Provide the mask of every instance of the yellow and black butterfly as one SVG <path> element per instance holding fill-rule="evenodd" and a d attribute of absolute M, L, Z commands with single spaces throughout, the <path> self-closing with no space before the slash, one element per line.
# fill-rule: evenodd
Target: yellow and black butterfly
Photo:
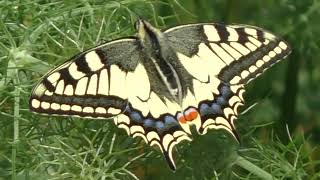
<path fill-rule="evenodd" d="M 38 113 L 60 115 L 70 115 L 93 118 L 114 118 L 115 125 L 124 129 L 132 137 L 140 136 L 150 145 L 158 145 L 172 170 L 176 169 L 172 154 L 173 147 L 183 140 L 191 140 L 190 124 L 195 126 L 199 134 L 206 134 L 209 129 L 225 129 L 238 140 L 233 121 L 237 118 L 238 107 L 243 105 L 244 85 L 262 73 L 290 53 L 290 47 L 286 42 L 267 31 L 256 27 L 245 25 L 225 25 L 214 23 L 191 24 L 178 26 L 162 31 L 154 27 L 147 21 L 139 19 L 136 24 L 137 36 L 119 39 L 95 47 L 79 54 L 47 73 L 34 88 L 30 100 L 30 110 Z"/>

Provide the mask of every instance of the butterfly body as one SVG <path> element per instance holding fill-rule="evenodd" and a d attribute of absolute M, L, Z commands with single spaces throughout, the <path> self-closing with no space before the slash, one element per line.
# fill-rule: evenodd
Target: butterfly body
<path fill-rule="evenodd" d="M 181 106 L 183 97 L 186 93 L 186 86 L 190 83 L 186 83 L 192 79 L 188 78 L 188 74 L 185 69 L 181 68 L 183 66 L 179 63 L 178 58 L 173 48 L 167 44 L 168 40 L 164 33 L 150 25 L 149 23 L 141 19 L 139 19 L 137 28 L 139 41 L 143 51 L 146 56 L 144 59 L 144 63 L 148 68 L 149 77 L 154 78 L 158 78 L 151 81 L 156 83 L 152 85 L 152 89 L 160 90 L 162 91 L 156 93 L 163 94 L 168 99 L 177 103 Z M 155 86 L 163 86 L 161 87 L 153 87 Z"/>
<path fill-rule="evenodd" d="M 172 150 L 174 146 L 184 140 L 191 140 L 190 126 L 194 124 L 199 134 L 206 134 L 209 129 L 224 129 L 238 139 L 233 122 L 237 118 L 238 108 L 243 102 L 244 85 L 259 75 L 274 64 L 289 54 L 290 50 L 286 42 L 270 33 L 259 28 L 242 25 L 225 25 L 210 23 L 179 26 L 162 31 L 154 27 L 147 21 L 140 19 L 136 24 L 137 36 L 112 41 L 88 50 L 79 54 L 47 73 L 34 88 L 30 100 L 30 109 L 35 112 L 46 114 L 61 115 L 70 115 L 95 118 L 108 118 L 113 117 L 116 125 L 126 131 L 132 137 L 141 137 L 150 145 L 157 145 L 163 153 L 171 169 L 176 169 L 172 156 Z"/>

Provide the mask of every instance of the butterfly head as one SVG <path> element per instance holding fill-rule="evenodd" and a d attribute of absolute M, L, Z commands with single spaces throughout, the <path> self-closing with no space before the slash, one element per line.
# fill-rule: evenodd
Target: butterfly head
<path fill-rule="evenodd" d="M 154 27 L 147 21 L 142 18 L 139 18 L 135 23 L 135 28 L 138 33 L 139 35 L 139 33 L 149 31 L 148 33 L 152 32 L 157 34 L 161 32 L 160 30 Z"/>
<path fill-rule="evenodd" d="M 159 40 L 163 37 L 163 33 L 158 29 L 154 27 L 148 22 L 144 20 L 141 18 L 140 18 L 136 21 L 135 26 L 135 28 L 137 32 L 137 35 L 141 43 L 144 48 L 152 47 L 153 49 L 157 49 L 159 45 Z"/>
<path fill-rule="evenodd" d="M 137 32 L 138 37 L 143 40 L 144 38 L 145 40 L 146 34 L 146 27 L 143 19 L 139 18 L 136 22 L 135 24 L 135 28 Z"/>

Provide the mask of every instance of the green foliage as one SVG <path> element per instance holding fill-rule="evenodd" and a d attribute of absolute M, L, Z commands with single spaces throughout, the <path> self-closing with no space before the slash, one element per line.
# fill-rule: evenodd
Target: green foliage
<path fill-rule="evenodd" d="M 319 179 L 320 141 L 320 84 L 320 47 L 320 0 L 243 1 L 229 0 L 188 0 L 124 0 L 110 1 L 88 0 L 76 1 L 48 0 L 12 1 L 0 0 L 0 178 L 25 179 L 204 179 L 303 179 Z M 262 76 L 249 85 L 246 95 L 247 105 L 236 124 L 241 137 L 240 146 L 225 131 L 213 131 L 204 136 L 195 136 L 193 142 L 179 144 L 175 153 L 178 169 L 174 174 L 167 167 L 159 151 L 149 147 L 139 139 L 128 138 L 124 131 L 117 129 L 111 122 L 65 117 L 50 117 L 31 113 L 28 109 L 28 100 L 32 87 L 39 78 L 51 68 L 61 63 L 78 52 L 108 40 L 134 34 L 133 25 L 137 16 L 143 16 L 158 27 L 163 28 L 190 22 L 216 22 L 249 24 L 266 28 L 284 37 L 293 46 L 293 53 L 285 60 L 269 70 Z M 253 108 L 247 108 L 254 104 Z"/>

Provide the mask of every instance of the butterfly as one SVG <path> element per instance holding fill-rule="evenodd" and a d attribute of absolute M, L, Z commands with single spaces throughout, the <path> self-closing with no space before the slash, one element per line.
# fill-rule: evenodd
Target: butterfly
<path fill-rule="evenodd" d="M 178 26 L 164 30 L 159 30 L 143 19 L 138 19 L 135 24 L 136 36 L 123 38 L 108 42 L 87 50 L 76 55 L 61 65 L 51 70 L 37 83 L 32 92 L 29 103 L 31 111 L 49 115 L 66 115 L 100 119 L 113 118 L 116 125 L 126 131 L 130 137 L 141 137 L 148 144 L 158 146 L 162 152 L 169 166 L 173 170 L 177 169 L 172 154 L 173 147 L 184 140 L 191 141 L 191 135 L 190 126 L 194 126 L 199 134 L 204 135 L 211 129 L 223 129 L 230 133 L 235 139 L 239 140 L 234 123 L 238 115 L 238 108 L 244 104 L 243 94 L 245 91 L 244 86 L 259 75 L 289 54 L 291 50 L 287 42 L 267 31 L 260 28 L 246 25 L 226 25 L 215 23 L 190 24 Z"/>

